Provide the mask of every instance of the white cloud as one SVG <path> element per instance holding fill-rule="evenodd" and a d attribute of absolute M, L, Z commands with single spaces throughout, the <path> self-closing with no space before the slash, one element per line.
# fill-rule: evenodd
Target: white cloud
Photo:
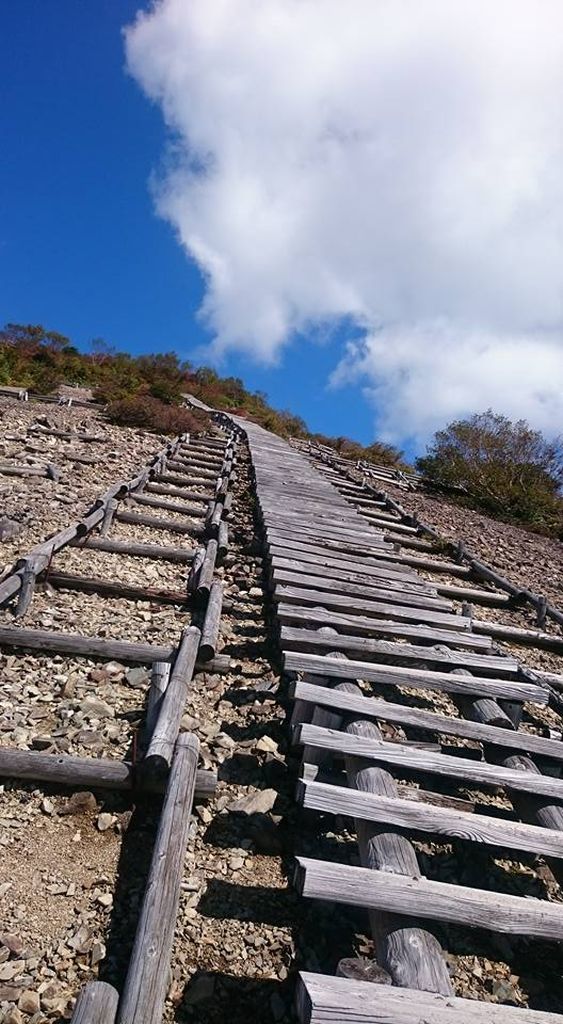
<path fill-rule="evenodd" d="M 204 310 L 217 353 L 235 347 L 267 361 L 275 360 L 294 333 L 350 317 L 365 329 L 364 341 L 349 348 L 333 378 L 363 380 L 374 402 L 380 427 L 390 436 L 424 435 L 447 418 L 487 407 L 528 418 L 543 429 L 556 430 L 563 418 L 563 8 L 558 0 L 355 0 L 161 0 L 126 31 L 128 67 L 148 95 L 160 105 L 174 138 L 174 157 L 159 184 L 157 208 L 176 228 L 182 244 L 208 280 Z"/>

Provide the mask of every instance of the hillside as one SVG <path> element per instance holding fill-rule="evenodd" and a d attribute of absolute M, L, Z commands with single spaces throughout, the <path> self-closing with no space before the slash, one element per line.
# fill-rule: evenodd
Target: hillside
<path fill-rule="evenodd" d="M 401 453 L 391 446 L 376 441 L 368 447 L 346 437 L 329 437 L 311 432 L 303 419 L 287 410 L 274 409 L 263 392 L 250 392 L 238 377 L 221 377 L 212 367 L 195 367 L 172 352 L 135 356 L 118 351 L 99 339 L 92 342 L 91 352 L 82 352 L 66 336 L 38 325 L 6 324 L 0 335 L 0 386 L 20 387 L 44 395 L 68 383 L 92 389 L 95 398 L 107 406 L 110 419 L 121 425 L 156 427 L 157 432 L 174 433 L 194 427 L 187 411 L 175 415 L 158 408 L 157 402 L 180 407 L 183 392 L 188 392 L 212 408 L 233 412 L 283 437 L 297 436 L 314 438 L 353 458 L 366 458 L 388 465 L 401 465 Z M 154 420 L 153 425 L 148 421 L 150 411 Z M 148 408 L 147 399 L 152 400 Z"/>

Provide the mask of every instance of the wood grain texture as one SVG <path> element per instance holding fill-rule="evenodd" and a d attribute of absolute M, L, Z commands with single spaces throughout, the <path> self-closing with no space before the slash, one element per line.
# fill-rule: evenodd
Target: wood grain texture
<path fill-rule="evenodd" d="M 508 934 L 560 941 L 563 937 L 563 904 L 541 900 L 530 897 L 526 898 L 429 880 L 423 877 L 414 879 L 401 875 L 298 857 L 295 884 L 301 894 L 310 898 L 410 915 Z"/>
<path fill-rule="evenodd" d="M 105 982 L 99 981 L 90 981 L 80 990 L 71 1020 L 71 1024 L 114 1024 L 119 998 L 118 993 L 114 987 Z"/>
<path fill-rule="evenodd" d="M 474 669 L 494 673 L 499 676 L 514 677 L 518 672 L 518 662 L 510 657 L 456 651 L 442 645 L 436 646 L 413 645 L 353 636 L 341 632 L 329 637 L 318 631 L 283 626 L 281 632 L 281 647 L 286 650 L 317 653 L 321 650 L 337 650 L 348 651 L 364 660 L 372 661 L 374 655 L 383 660 L 414 662 L 426 662 L 430 665 L 435 664 Z"/>
<path fill-rule="evenodd" d="M 517 771 L 488 763 L 446 754 L 436 754 L 429 751 L 383 741 L 376 741 L 358 736 L 348 736 L 335 729 L 322 729 L 312 724 L 304 723 L 296 728 L 295 741 L 306 747 L 315 747 L 359 758 L 372 760 L 388 765 L 432 775 L 437 775 L 487 786 L 501 786 L 518 791 L 553 797 L 557 799 L 563 799 L 563 780 L 525 771 Z"/>
<path fill-rule="evenodd" d="M 421 832 L 551 857 L 563 859 L 563 835 L 537 826 L 508 821 L 481 814 L 469 814 L 451 809 L 354 791 L 342 786 L 334 786 L 314 781 L 302 783 L 298 788 L 298 796 L 304 807 L 326 813 L 344 815 L 416 832 Z"/>
<path fill-rule="evenodd" d="M 182 734 L 177 742 L 154 847 L 148 879 L 128 970 L 117 1018 L 118 1024 L 157 1024 L 161 1021 L 168 985 L 168 970 L 171 953 L 183 871 L 183 864 L 193 801 L 199 744 L 197 738 L 191 734 Z"/>
<path fill-rule="evenodd" d="M 389 636 L 411 638 L 419 641 L 449 646 L 458 649 L 479 650 L 484 652 L 492 650 L 490 640 L 483 636 L 476 636 L 467 631 L 458 631 L 411 623 L 373 619 L 359 615 L 331 612 L 319 605 L 302 608 L 298 606 L 280 602 L 277 607 L 277 616 L 280 622 L 289 624 L 293 623 L 317 626 L 330 625 L 342 633 L 357 636 Z"/>
<path fill-rule="evenodd" d="M 515 1007 L 414 990 L 307 973 L 300 973 L 298 980 L 296 999 L 298 1018 L 301 1024 L 562 1024 L 561 1014 Z"/>
<path fill-rule="evenodd" d="M 475 696 L 489 696 L 498 697 L 508 700 L 536 702 L 542 704 L 548 703 L 549 693 L 545 688 L 531 684 L 473 676 L 462 676 L 451 673 L 394 666 L 378 666 L 364 662 L 349 660 L 342 662 L 335 658 L 305 653 L 289 652 L 284 655 L 284 664 L 286 671 L 303 672 L 338 678 L 354 679 L 358 678 L 378 683 L 464 694 Z"/>
<path fill-rule="evenodd" d="M 291 694 L 296 701 L 309 702 L 351 714 L 371 717 L 396 724 L 410 726 L 437 734 L 456 736 L 515 751 L 527 751 L 558 762 L 563 761 L 563 745 L 560 741 L 552 740 L 530 733 L 497 726 L 427 711 L 367 696 L 358 696 L 300 680 L 292 685 Z M 499 717 L 503 718 L 501 709 L 497 707 Z"/>

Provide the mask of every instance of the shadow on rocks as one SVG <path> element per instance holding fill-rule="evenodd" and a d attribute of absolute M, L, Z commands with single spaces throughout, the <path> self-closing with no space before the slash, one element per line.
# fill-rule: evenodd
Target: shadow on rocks
<path fill-rule="evenodd" d="M 241 977 L 215 971 L 196 973 L 185 988 L 180 1001 L 176 1006 L 174 1020 L 178 1022 L 191 1022 L 197 1020 L 199 1024 L 223 1024 L 227 1020 L 232 1024 L 247 1024 L 252 1021 L 262 1024 L 294 1024 L 297 1020 L 293 1007 L 294 979 L 282 982 L 276 980 Z"/>

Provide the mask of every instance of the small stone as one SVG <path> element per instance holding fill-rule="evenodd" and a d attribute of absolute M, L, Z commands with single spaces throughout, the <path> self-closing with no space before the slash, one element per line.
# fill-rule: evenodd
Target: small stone
<path fill-rule="evenodd" d="M 200 720 L 188 714 L 184 714 L 181 720 L 180 726 L 180 730 L 184 732 L 187 731 L 192 732 L 200 726 Z"/>
<path fill-rule="evenodd" d="M 80 704 L 80 709 L 86 718 L 97 718 L 101 719 L 109 717 L 115 717 L 115 710 L 103 701 L 93 697 L 86 697 Z"/>
<path fill-rule="evenodd" d="M 24 1018 L 21 1012 L 16 1006 L 12 1006 L 6 1012 L 2 1019 L 2 1024 L 23 1024 Z"/>
<path fill-rule="evenodd" d="M 97 827 L 100 832 L 103 832 L 110 828 L 114 824 L 116 820 L 115 816 L 112 814 L 107 812 L 103 812 L 98 815 L 97 822 Z"/>
<path fill-rule="evenodd" d="M 6 946 L 13 955 L 18 956 L 21 954 L 24 948 L 24 942 L 22 938 L 16 934 L 7 932 L 0 934 L 0 941 L 2 945 Z"/>
<path fill-rule="evenodd" d="M 255 792 L 236 800 L 229 805 L 228 810 L 233 813 L 250 815 L 264 813 L 268 812 L 274 805 L 277 798 L 277 792 L 272 789 L 264 789 Z"/>
<path fill-rule="evenodd" d="M 93 968 L 95 966 L 106 957 L 106 946 L 102 941 L 98 940 L 93 943 L 91 954 L 91 964 Z"/>
<path fill-rule="evenodd" d="M 97 802 L 94 794 L 89 791 L 79 791 L 72 794 L 66 801 L 64 805 L 59 812 L 62 815 L 76 815 L 93 812 L 97 810 Z"/>
<path fill-rule="evenodd" d="M 509 1002 L 518 1005 L 520 1001 L 518 995 L 518 993 L 514 986 L 508 981 L 503 979 L 497 979 L 493 981 L 492 990 L 492 994 L 503 1003 Z"/>
<path fill-rule="evenodd" d="M 270 736 L 264 736 L 259 739 L 255 745 L 255 749 L 262 752 L 274 753 L 278 753 L 278 745 Z"/>
<path fill-rule="evenodd" d="M 44 798 L 41 803 L 41 808 L 43 812 L 47 815 L 52 815 L 55 809 L 53 802 L 47 798 Z"/>
<path fill-rule="evenodd" d="M 104 671 L 109 675 L 114 677 L 125 674 L 125 667 L 121 664 L 115 661 L 109 661 L 104 666 Z"/>
<path fill-rule="evenodd" d="M 24 1012 L 31 1015 L 40 1011 L 40 1000 L 39 993 L 29 989 L 25 989 L 22 993 L 18 1001 L 18 1008 Z"/>
<path fill-rule="evenodd" d="M 97 899 L 98 904 L 99 904 L 105 908 L 110 908 L 113 904 L 113 895 L 110 893 L 106 893 L 100 895 Z"/>
<path fill-rule="evenodd" d="M 17 1002 L 22 992 L 22 988 L 18 986 L 4 985 L 0 985 L 0 1003 L 5 1001 L 14 1003 Z"/>
<path fill-rule="evenodd" d="M 135 667 L 128 670 L 125 675 L 125 680 L 128 686 L 135 689 L 139 689 L 148 686 L 149 682 L 149 677 L 146 669 L 139 667 Z"/>
<path fill-rule="evenodd" d="M 14 960 L 12 961 L 8 961 L 0 965 L 0 981 L 10 981 L 22 973 L 25 967 L 25 961 L 21 960 Z"/>
<path fill-rule="evenodd" d="M 201 821 L 205 824 L 209 824 L 212 820 L 212 815 L 208 808 L 202 805 L 200 805 L 195 808 L 196 812 Z"/>
<path fill-rule="evenodd" d="M 41 993 L 40 998 L 41 1009 L 48 1011 L 59 1011 L 66 1001 L 62 995 L 59 985 L 53 982 Z"/>
<path fill-rule="evenodd" d="M 244 866 L 245 860 L 242 856 L 234 856 L 229 861 L 229 865 L 230 869 L 234 871 L 239 870 Z"/>
<path fill-rule="evenodd" d="M 89 952 L 92 947 L 92 932 L 86 925 L 82 925 L 72 937 L 66 940 L 68 946 L 74 950 L 79 955 Z"/>
<path fill-rule="evenodd" d="M 18 537 L 24 529 L 23 524 L 4 516 L 0 521 L 0 543 L 5 543 Z"/>

